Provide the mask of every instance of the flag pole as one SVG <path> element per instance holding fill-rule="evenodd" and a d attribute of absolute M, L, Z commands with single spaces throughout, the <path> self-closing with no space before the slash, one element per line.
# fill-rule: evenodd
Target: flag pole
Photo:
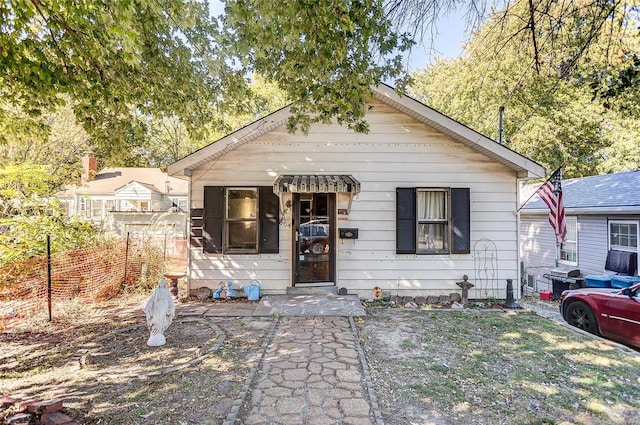
<path fill-rule="evenodd" d="M 561 169 L 565 166 L 565 165 L 564 161 L 554 172 L 550 174 L 548 178 L 539 186 L 537 190 L 533 192 L 533 193 L 516 211 L 517 214 L 533 197 L 537 194 L 541 187 L 542 187 L 548 182 L 549 182 L 552 177 Z"/>

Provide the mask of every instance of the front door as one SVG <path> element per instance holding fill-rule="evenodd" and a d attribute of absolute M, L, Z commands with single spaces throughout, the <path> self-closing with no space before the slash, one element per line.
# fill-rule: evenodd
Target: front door
<path fill-rule="evenodd" d="M 334 271 L 335 257 L 333 244 L 335 231 L 335 194 L 327 193 L 302 193 L 293 195 L 293 205 L 294 223 L 293 227 L 294 237 L 294 285 L 317 284 L 335 284 L 334 277 Z"/>

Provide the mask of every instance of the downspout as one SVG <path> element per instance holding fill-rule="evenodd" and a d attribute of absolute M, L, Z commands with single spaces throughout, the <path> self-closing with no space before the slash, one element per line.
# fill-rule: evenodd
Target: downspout
<path fill-rule="evenodd" d="M 191 292 L 191 260 L 192 256 L 191 247 L 192 247 L 191 240 L 191 226 L 192 222 L 191 218 L 192 206 L 191 202 L 192 196 L 192 170 L 185 171 L 185 174 L 189 176 L 188 185 L 188 200 L 187 204 L 188 206 L 187 223 L 186 227 L 187 231 L 186 233 L 187 243 L 187 263 L 186 267 L 187 285 L 187 296 L 189 296 Z"/>
<path fill-rule="evenodd" d="M 521 278 L 522 274 L 521 265 L 520 235 L 520 216 L 519 203 L 520 199 L 521 179 L 518 179 L 516 174 L 516 212 L 515 210 L 516 218 L 516 245 L 517 271 L 518 283 L 516 286 L 515 294 L 515 298 L 518 299 L 522 298 L 522 292 L 521 294 L 522 285 Z"/>

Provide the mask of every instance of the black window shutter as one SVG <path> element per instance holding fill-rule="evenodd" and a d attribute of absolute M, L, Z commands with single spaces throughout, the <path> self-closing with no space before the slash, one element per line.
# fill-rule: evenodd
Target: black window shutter
<path fill-rule="evenodd" d="M 396 188 L 396 253 L 401 254 L 416 254 L 416 188 Z"/>
<path fill-rule="evenodd" d="M 451 216 L 452 238 L 453 243 L 451 252 L 455 254 L 466 254 L 470 253 L 470 192 L 469 188 L 451 188 Z"/>
<path fill-rule="evenodd" d="M 204 205 L 203 226 L 202 235 L 204 252 L 209 253 L 222 253 L 222 248 L 224 216 L 224 187 L 218 186 L 205 186 L 204 191 Z"/>
<path fill-rule="evenodd" d="M 273 193 L 273 186 L 259 187 L 259 253 L 279 253 L 279 199 L 277 195 Z"/>
<path fill-rule="evenodd" d="M 193 208 L 190 212 L 190 218 L 191 222 L 190 227 L 190 243 L 192 247 L 197 248 L 203 248 L 203 240 L 202 236 L 203 232 L 203 219 L 204 209 L 200 208 Z"/>

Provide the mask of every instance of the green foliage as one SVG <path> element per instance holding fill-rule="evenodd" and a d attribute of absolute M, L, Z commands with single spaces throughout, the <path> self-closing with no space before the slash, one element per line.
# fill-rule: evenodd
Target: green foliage
<path fill-rule="evenodd" d="M 27 215 L 37 215 L 48 212 L 55 209 L 54 201 L 51 201 L 44 196 L 49 190 L 51 186 L 52 177 L 47 173 L 45 166 L 28 163 L 17 165 L 10 165 L 0 169 L 0 218 L 9 217 L 22 214 Z"/>
<path fill-rule="evenodd" d="M 262 77 L 256 74 L 249 85 L 250 92 L 245 101 L 244 109 L 251 112 L 238 111 L 221 115 L 216 112 L 218 127 L 209 129 L 207 138 L 201 138 L 193 137 L 177 116 L 166 116 L 160 119 L 151 116 L 142 118 L 145 123 L 146 132 L 144 146 L 134 149 L 130 155 L 129 165 L 157 167 L 163 167 L 172 163 L 232 131 L 258 119 L 284 106 L 289 103 L 284 92 L 274 84 L 268 82 Z"/>
<path fill-rule="evenodd" d="M 213 122 L 212 113 L 217 100 L 227 98 L 224 88 L 242 88 L 242 77 L 230 72 L 214 41 L 217 23 L 208 18 L 207 4 L 197 1 L 164 0 L 136 0 L 128 2 L 103 2 L 65 0 L 42 2 L 4 0 L 0 5 L 0 93 L 8 105 L 19 108 L 29 116 L 36 117 L 71 101 L 77 118 L 99 146 L 99 154 L 109 156 L 115 163 L 121 153 L 139 144 L 145 131 L 139 115 L 175 114 L 191 130 L 200 130 Z M 4 104 L 0 111 L 0 121 L 8 114 Z"/>
<path fill-rule="evenodd" d="M 47 170 L 47 166 L 28 163 L 0 168 L 0 265 L 41 255 L 46 254 L 46 235 L 51 235 L 52 253 L 94 245 L 104 240 L 90 225 L 75 218 L 70 219 L 62 216 L 57 199 L 47 196 L 52 190 L 52 183 L 56 180 Z"/>
<path fill-rule="evenodd" d="M 226 2 L 224 22 L 226 26 L 228 42 L 237 57 L 240 65 L 264 75 L 267 80 L 276 83 L 294 104 L 288 128 L 306 131 L 313 122 L 328 123 L 332 118 L 352 129 L 362 132 L 368 131 L 363 106 L 367 97 L 371 95 L 371 86 L 403 74 L 401 52 L 409 48 L 413 42 L 405 35 L 397 35 L 386 15 L 381 1 L 375 0 L 332 2 L 302 1 L 259 1 L 231 0 Z"/>
<path fill-rule="evenodd" d="M 640 115 L 640 55 L 634 52 L 629 54 L 625 52 L 622 63 L 617 67 L 612 67 L 597 69 L 584 77 L 590 82 L 589 84 L 594 93 L 594 98 L 601 99 L 605 108 L 611 108 L 622 111 L 631 116 L 636 116 Z"/>
<path fill-rule="evenodd" d="M 371 85 L 404 75 L 400 53 L 413 44 L 407 36 L 395 32 L 380 0 L 350 1 L 336 3 L 226 1 L 226 17 L 209 17 L 208 3 L 194 0 L 136 0 L 125 2 L 103 2 L 64 0 L 45 2 L 22 0 L 3 0 L 0 6 L 0 126 L 15 127 L 16 112 L 22 121 L 36 123 L 45 133 L 50 129 L 38 118 L 65 105 L 71 106 L 78 121 L 93 140 L 93 153 L 109 165 L 137 165 L 142 158 L 130 152 L 145 150 L 149 138 L 157 137 L 155 123 L 178 123 L 187 130 L 189 139 L 204 141 L 210 132 L 226 129 L 224 118 L 245 113 L 263 101 L 249 90 L 247 75 L 258 73 L 279 86 L 296 105 L 290 127 L 306 130 L 311 122 L 328 122 L 332 117 L 358 131 L 366 131 L 363 106 Z"/>
<path fill-rule="evenodd" d="M 551 169 L 566 163 L 564 177 L 577 177 L 602 172 L 622 171 L 636 167 L 638 162 L 632 158 L 640 136 L 639 127 L 629 125 L 631 117 L 638 115 L 633 111 L 630 92 L 637 94 L 637 88 L 628 84 L 632 79 L 618 78 L 619 84 L 606 83 L 617 90 L 606 91 L 606 100 L 594 73 L 594 69 L 601 75 L 634 75 L 628 52 L 637 51 L 640 39 L 629 16 L 618 3 L 597 4 L 586 1 L 577 2 L 571 10 L 562 8 L 562 3 L 538 3 L 534 12 L 535 33 L 530 18 L 530 3 L 519 0 L 489 18 L 467 45 L 465 54 L 457 59 L 436 61 L 433 66 L 415 74 L 411 92 L 426 103 L 486 135 L 498 140 L 499 107 L 504 105 L 503 139 L 507 146 Z M 556 16 L 563 16 L 562 25 L 555 21 Z"/>
<path fill-rule="evenodd" d="M 87 223 L 74 218 L 67 218 L 60 216 L 32 216 L 21 215 L 10 218 L 0 218 L 0 266 L 16 261 L 46 254 L 46 236 L 50 235 L 52 254 L 90 246 L 94 246 L 105 241 L 105 237 L 99 234 Z"/>
<path fill-rule="evenodd" d="M 42 170 L 49 180 L 48 184 L 53 188 L 57 189 L 79 178 L 81 170 L 79 158 L 86 154 L 91 152 L 91 145 L 89 136 L 77 123 L 72 109 L 69 105 L 58 107 L 54 112 L 46 112 L 37 117 L 32 117 L 13 107 L 10 122 L 0 120 L 0 133 L 5 137 L 0 143 L 0 167 L 12 164 L 38 164 L 46 167 Z"/>
<path fill-rule="evenodd" d="M 240 118 L 260 112 L 266 99 L 250 90 L 248 75 L 259 74 L 282 91 L 293 106 L 289 129 L 307 131 L 311 123 L 336 121 L 358 132 L 368 132 L 363 107 L 373 85 L 393 80 L 401 92 L 409 79 L 403 68 L 403 56 L 415 42 L 398 28 L 412 27 L 418 35 L 439 16 L 459 4 L 482 11 L 487 1 L 444 2 L 363 0 L 338 2 L 225 0 L 225 16 L 211 17 L 207 2 L 196 0 L 133 0 L 124 2 L 0 0 L 0 143 L 43 148 L 54 129 L 47 120 L 66 106 L 87 135 L 74 140 L 77 159 L 89 150 L 108 166 L 167 164 L 235 127 Z M 514 120 L 507 122 L 506 137 L 515 143 L 532 117 L 545 115 L 559 100 L 553 95 L 560 84 L 570 87 L 578 74 L 591 89 L 590 94 L 621 110 L 631 111 L 637 104 L 637 63 L 631 54 L 638 51 L 638 42 L 622 43 L 613 37 L 634 27 L 626 3 L 581 1 L 566 3 L 543 0 L 531 3 L 518 0 L 502 14 L 492 16 L 470 45 L 471 55 L 462 62 L 446 65 L 455 76 L 465 69 L 473 69 L 464 83 L 434 78 L 444 87 L 464 87 L 456 96 L 436 106 L 449 104 L 464 122 L 494 135 L 495 111 L 503 103 Z M 68 179 L 77 172 L 65 154 L 61 172 Z M 11 163 L 2 156 L 17 157 L 31 149 L 12 149 L 8 154 L 0 152 L 0 165 Z M 556 154 L 552 162 L 565 160 Z M 38 156 L 48 156 L 37 148 Z M 91 150 L 85 145 L 90 136 Z"/>

